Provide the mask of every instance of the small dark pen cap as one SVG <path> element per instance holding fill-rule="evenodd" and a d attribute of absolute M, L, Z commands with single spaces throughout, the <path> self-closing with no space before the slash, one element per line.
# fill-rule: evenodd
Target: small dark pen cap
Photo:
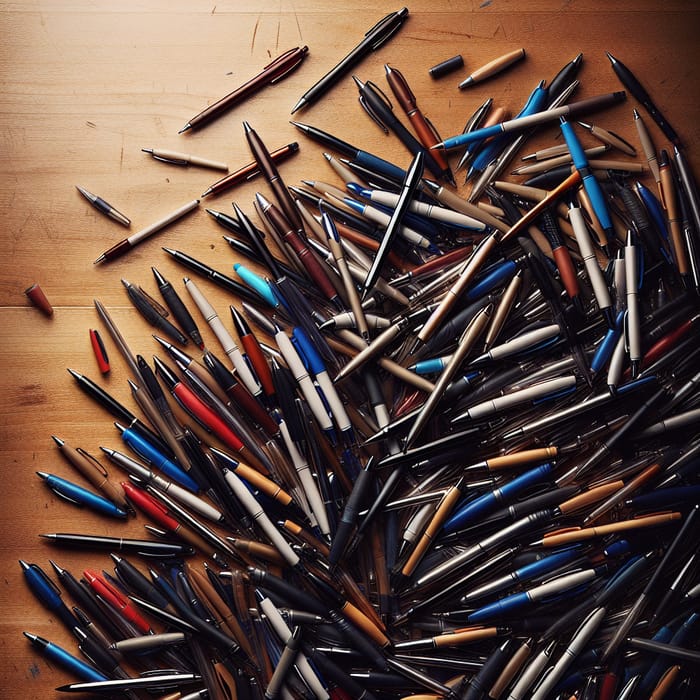
<path fill-rule="evenodd" d="M 25 294 L 33 304 L 47 316 L 51 317 L 53 314 L 53 307 L 37 282 L 26 289 L 25 290 Z"/>
<path fill-rule="evenodd" d="M 462 55 L 456 55 L 439 63 L 430 68 L 428 72 L 433 79 L 438 79 L 464 66 L 464 61 Z"/>

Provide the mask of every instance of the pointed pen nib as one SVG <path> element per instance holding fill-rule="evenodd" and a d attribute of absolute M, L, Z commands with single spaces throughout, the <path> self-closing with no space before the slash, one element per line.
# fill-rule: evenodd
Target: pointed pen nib
<path fill-rule="evenodd" d="M 190 123 L 187 123 L 183 128 L 178 131 L 178 134 L 181 134 L 191 129 L 192 128 Z"/>
<path fill-rule="evenodd" d="M 303 107 L 306 103 L 306 100 L 302 97 L 294 106 L 289 114 L 293 114 Z"/>

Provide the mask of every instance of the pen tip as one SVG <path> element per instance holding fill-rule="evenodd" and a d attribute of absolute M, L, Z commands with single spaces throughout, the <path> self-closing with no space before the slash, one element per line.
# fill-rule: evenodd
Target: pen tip
<path fill-rule="evenodd" d="M 289 114 L 293 114 L 303 107 L 306 102 L 305 98 L 301 98 L 294 106 Z M 292 122 L 295 126 L 299 126 L 299 125 L 293 122 Z"/>
<path fill-rule="evenodd" d="M 106 255 L 102 254 L 92 263 L 94 264 L 98 264 L 105 260 L 105 256 Z"/>
<path fill-rule="evenodd" d="M 51 437 L 58 446 L 63 446 L 64 442 L 63 440 L 54 435 L 51 435 Z"/>
<path fill-rule="evenodd" d="M 251 131 L 252 131 L 252 129 L 248 122 L 245 119 L 242 123 L 244 130 L 247 133 Z"/>
<path fill-rule="evenodd" d="M 606 55 L 610 61 L 611 63 L 615 63 L 616 61 L 615 57 L 609 52 L 606 51 Z"/>
<path fill-rule="evenodd" d="M 49 476 L 48 473 L 40 471 L 35 471 L 36 475 L 43 479 L 45 479 Z"/>
<path fill-rule="evenodd" d="M 187 123 L 182 129 L 178 131 L 178 134 L 181 134 L 191 129 L 191 124 Z"/>
<path fill-rule="evenodd" d="M 151 154 L 153 153 L 153 149 L 147 148 L 142 148 L 141 151 L 145 153 Z"/>

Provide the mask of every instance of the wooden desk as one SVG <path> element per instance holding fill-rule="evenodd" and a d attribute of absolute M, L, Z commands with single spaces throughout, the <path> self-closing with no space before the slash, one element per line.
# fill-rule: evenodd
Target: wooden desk
<path fill-rule="evenodd" d="M 99 381 L 131 408 L 125 365 L 97 318 L 92 299 L 104 302 L 134 351 L 149 357 L 155 350 L 150 329 L 127 302 L 121 277 L 157 293 L 150 270 L 152 264 L 179 286 L 183 271 L 160 250 L 163 245 L 185 251 L 229 274 L 236 259 L 203 206 L 230 212 L 232 199 L 253 216 L 253 192 L 266 186 L 259 180 L 203 202 L 201 208 L 112 264 L 93 266 L 96 256 L 124 236 L 126 230 L 96 212 L 74 189 L 78 184 L 101 196 L 131 217 L 134 232 L 200 194 L 218 176 L 214 171 L 170 166 L 154 161 L 139 149 L 159 146 L 227 161 L 233 169 L 251 160 L 240 122 L 247 120 L 271 148 L 298 139 L 301 151 L 280 169 L 288 185 L 309 178 L 337 181 L 322 158 L 322 149 L 299 134 L 288 122 L 290 109 L 302 93 L 333 65 L 388 8 L 378 0 L 356 0 L 348 6 L 316 0 L 190 3 L 182 0 L 134 1 L 41 0 L 6 4 L 0 17 L 3 39 L 0 55 L 2 276 L 0 282 L 0 392 L 2 396 L 0 553 L 3 575 L 0 590 L 0 687 L 5 698 L 48 698 L 69 676 L 37 655 L 20 633 L 26 629 L 75 650 L 70 634 L 29 594 L 16 561 L 21 558 L 50 570 L 49 558 L 79 574 L 84 566 L 110 569 L 108 556 L 52 549 L 36 535 L 49 531 L 108 532 L 141 537 L 144 519 L 113 524 L 54 498 L 33 472 L 43 470 L 80 480 L 57 452 L 51 434 L 96 453 L 100 445 L 121 447 L 110 416 L 79 392 L 65 369 L 71 367 Z M 580 97 L 621 89 L 604 53 L 608 49 L 631 67 L 681 134 L 696 172 L 700 173 L 697 84 L 699 13 L 685 1 L 627 0 L 618 3 L 497 0 L 490 2 L 413 1 L 406 25 L 390 43 L 353 69 L 358 76 L 385 85 L 383 65 L 386 61 L 405 72 L 423 109 L 445 136 L 459 133 L 471 112 L 488 96 L 515 113 L 539 80 L 550 80 L 563 64 L 583 51 Z M 318 103 L 295 116 L 404 166 L 410 158 L 394 137 L 383 135 L 358 107 L 356 87 L 348 76 Z M 271 58 L 292 47 L 307 44 L 311 53 L 300 69 L 202 130 L 182 135 L 177 133 L 190 117 L 258 72 Z M 469 72 L 492 58 L 523 46 L 528 57 L 500 77 L 462 92 L 456 86 Z M 637 143 L 629 102 L 596 116 L 595 122 Z M 100 380 L 87 335 L 91 327 L 101 328 L 113 362 L 110 377 Z M 56 310 L 50 319 L 28 304 L 23 290 L 38 281 Z M 427 68 L 460 52 L 466 68 L 437 81 L 429 77 Z M 225 310 L 232 298 L 212 285 L 201 283 L 217 308 Z M 550 144 L 558 129 L 550 126 L 528 144 Z M 665 145 L 662 134 L 645 115 L 657 147 Z"/>

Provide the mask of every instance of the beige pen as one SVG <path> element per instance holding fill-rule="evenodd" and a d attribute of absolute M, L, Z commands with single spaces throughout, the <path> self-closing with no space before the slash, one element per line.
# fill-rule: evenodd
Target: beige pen
<path fill-rule="evenodd" d="M 558 166 L 567 164 L 572 162 L 571 156 L 568 152 L 564 154 L 544 159 L 538 159 L 537 162 L 528 164 L 517 168 L 510 173 L 513 175 L 525 175 L 543 172 Z M 583 150 L 587 157 L 591 158 L 605 153 L 608 148 L 606 145 L 599 145 Z"/>
<path fill-rule="evenodd" d="M 183 205 L 168 215 L 122 240 L 100 255 L 93 263 L 98 264 L 102 262 L 107 262 L 125 253 L 146 238 L 154 234 L 199 206 L 199 199 L 195 199 Z"/>
<path fill-rule="evenodd" d="M 644 154 L 658 188 L 660 188 L 660 175 L 657 158 L 656 150 L 650 136 L 645 124 L 638 111 L 633 109 L 634 122 Z"/>
<path fill-rule="evenodd" d="M 577 121 L 579 125 L 590 132 L 594 136 L 604 143 L 623 152 L 624 153 L 633 157 L 636 156 L 636 149 L 629 143 L 621 137 L 613 132 L 608 131 L 600 127 L 580 121 Z"/>
<path fill-rule="evenodd" d="M 221 162 L 212 160 L 189 154 L 163 149 L 153 149 L 141 148 L 142 151 L 149 154 L 155 159 L 170 164 L 184 166 L 189 165 L 219 170 L 228 171 L 228 164 Z"/>
<path fill-rule="evenodd" d="M 461 90 L 471 85 L 489 78 L 504 70 L 525 57 L 525 49 L 521 48 L 505 54 L 480 67 L 458 85 Z"/>

